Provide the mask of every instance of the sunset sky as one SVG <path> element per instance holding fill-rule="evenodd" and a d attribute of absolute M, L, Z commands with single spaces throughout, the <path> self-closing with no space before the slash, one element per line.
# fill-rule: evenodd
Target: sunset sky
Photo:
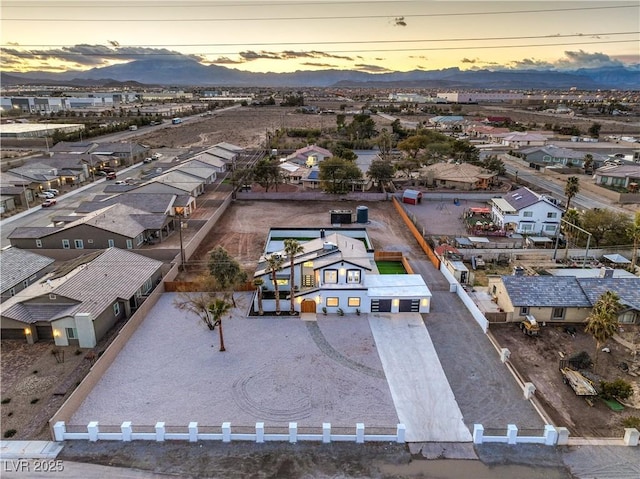
<path fill-rule="evenodd" d="M 220 1 L 164 0 L 97 1 L 65 0 L 3 0 L 1 10 L 2 70 L 6 72 L 36 70 L 50 71 L 83 70 L 139 59 L 190 57 L 206 64 L 215 64 L 252 72 L 284 72 L 335 68 L 373 72 L 427 70 L 457 67 L 464 69 L 543 68 L 570 69 L 624 64 L 638 66 L 640 62 L 640 1 L 498 1 L 268 0 Z"/>

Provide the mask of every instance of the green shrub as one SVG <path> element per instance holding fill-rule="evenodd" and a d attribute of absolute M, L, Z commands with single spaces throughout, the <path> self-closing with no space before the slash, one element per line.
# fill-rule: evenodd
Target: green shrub
<path fill-rule="evenodd" d="M 640 430 L 640 417 L 636 416 L 629 416 L 622 421 L 622 426 L 626 428 L 634 428 L 638 430 Z"/>
<path fill-rule="evenodd" d="M 0 401 L 1 404 L 7 404 L 11 402 L 11 398 L 5 398 Z"/>
<path fill-rule="evenodd" d="M 9 429 L 4 432 L 4 437 L 6 438 L 10 438 L 14 436 L 17 432 L 15 429 Z"/>
<path fill-rule="evenodd" d="M 621 379 L 616 379 L 615 381 L 609 382 L 601 381 L 600 386 L 601 392 L 601 396 L 605 399 L 611 399 L 615 398 L 624 400 L 630 397 L 633 393 L 633 389 L 631 385 L 625 381 Z"/>

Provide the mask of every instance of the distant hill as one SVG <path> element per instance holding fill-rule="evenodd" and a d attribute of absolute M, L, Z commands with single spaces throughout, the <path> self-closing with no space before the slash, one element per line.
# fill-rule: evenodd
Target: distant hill
<path fill-rule="evenodd" d="M 428 71 L 418 70 L 377 74 L 345 70 L 298 71 L 290 73 L 254 73 L 213 65 L 202 65 L 193 59 L 146 59 L 83 71 L 72 71 L 60 73 L 38 72 L 2 74 L 2 85 L 18 85 L 26 82 L 65 86 L 116 86 L 120 84 L 134 87 L 146 85 L 162 85 L 212 87 L 331 87 L 335 86 L 441 88 L 460 89 L 565 89 L 573 87 L 585 90 L 608 89 L 638 89 L 640 84 L 640 70 L 623 67 L 612 67 L 571 71 L 511 70 L 462 70 L 455 68 Z"/>

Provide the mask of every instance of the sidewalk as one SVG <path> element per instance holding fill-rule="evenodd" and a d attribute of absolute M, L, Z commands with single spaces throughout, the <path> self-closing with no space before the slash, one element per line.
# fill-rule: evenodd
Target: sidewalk
<path fill-rule="evenodd" d="M 62 449 L 64 444 L 48 441 L 16 441 L 4 440 L 0 442 L 0 459 L 4 460 L 11 459 L 55 459 Z"/>

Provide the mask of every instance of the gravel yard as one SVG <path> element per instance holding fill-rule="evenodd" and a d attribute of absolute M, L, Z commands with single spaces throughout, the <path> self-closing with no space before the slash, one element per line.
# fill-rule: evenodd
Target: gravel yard
<path fill-rule="evenodd" d="M 298 421 L 300 426 L 321 428 L 322 422 L 330 422 L 337 427 L 355 428 L 357 421 L 369 426 L 389 427 L 393 433 L 398 420 L 366 318 L 353 317 L 340 321 L 305 322 L 296 317 L 246 317 L 251 294 L 237 294 L 238 307 L 224 323 L 226 352 L 218 352 L 218 332 L 210 331 L 195 316 L 178 312 L 172 304 L 176 294 L 164 295 L 72 418 L 71 424 L 81 425 L 96 420 L 105 425 L 118 425 L 128 419 L 135 425 L 152 425 L 163 420 L 169 425 L 186 427 L 191 420 L 203 425 L 218 426 L 226 420 L 237 426 L 254 426 L 256 421 L 264 421 L 266 426 L 286 426 L 289 421 Z M 323 331 L 328 331 L 330 348 L 320 347 Z"/>

